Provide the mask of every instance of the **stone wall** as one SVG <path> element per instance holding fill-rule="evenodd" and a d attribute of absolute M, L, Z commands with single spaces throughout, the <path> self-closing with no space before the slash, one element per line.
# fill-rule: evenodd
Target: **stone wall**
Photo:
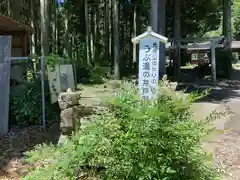
<path fill-rule="evenodd" d="M 58 99 L 59 106 L 61 110 L 61 114 L 60 115 L 61 119 L 60 128 L 63 135 L 67 135 L 71 134 L 74 129 L 76 125 L 76 119 L 78 116 L 78 114 L 77 107 L 80 106 L 81 93 L 77 91 L 78 92 L 74 92 L 70 89 L 69 89 L 65 92 L 63 92 L 59 94 Z"/>
<path fill-rule="evenodd" d="M 84 101 L 84 97 L 82 97 L 81 91 L 73 91 L 69 89 L 65 92 L 61 92 L 58 97 L 58 103 L 61 110 L 61 114 L 60 115 L 61 119 L 60 128 L 61 132 L 61 136 L 59 142 L 60 144 L 61 142 L 66 140 L 62 140 L 64 137 L 64 139 L 68 136 L 72 134 L 73 131 L 77 128 L 83 128 L 86 124 L 91 123 L 91 118 L 88 117 L 93 114 L 96 110 L 96 106 L 91 104 L 87 105 L 88 104 L 82 104 L 86 101 Z"/>

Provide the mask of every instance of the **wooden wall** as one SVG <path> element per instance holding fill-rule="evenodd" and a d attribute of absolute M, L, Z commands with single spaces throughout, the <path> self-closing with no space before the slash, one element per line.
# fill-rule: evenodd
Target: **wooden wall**
<path fill-rule="evenodd" d="M 12 51 L 11 55 L 14 57 L 21 57 L 28 56 L 28 51 L 27 34 L 24 32 L 17 32 L 19 31 L 13 32 L 6 32 L 0 31 L 0 35 L 7 35 L 12 36 Z"/>

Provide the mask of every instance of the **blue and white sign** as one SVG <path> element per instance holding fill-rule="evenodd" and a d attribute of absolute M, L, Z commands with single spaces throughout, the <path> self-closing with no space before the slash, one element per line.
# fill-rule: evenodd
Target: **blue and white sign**
<path fill-rule="evenodd" d="M 160 42 L 165 43 L 167 42 L 167 38 L 158 34 L 153 32 L 151 28 L 152 27 L 149 27 L 147 32 L 144 33 L 132 39 L 133 44 L 134 43 L 140 43 L 139 54 L 139 89 L 141 98 L 145 100 L 148 100 L 153 98 L 157 90 L 158 85 L 159 73 L 159 44 Z"/>

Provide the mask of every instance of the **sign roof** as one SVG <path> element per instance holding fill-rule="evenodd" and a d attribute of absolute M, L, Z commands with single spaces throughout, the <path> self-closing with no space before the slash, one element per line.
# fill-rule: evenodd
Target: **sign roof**
<path fill-rule="evenodd" d="M 136 44 L 139 43 L 140 40 L 148 36 L 151 36 L 156 38 L 159 39 L 160 42 L 167 43 L 168 39 L 167 37 L 163 36 L 152 31 L 152 28 L 149 26 L 147 31 L 144 33 L 136 37 L 132 38 L 132 42 Z"/>

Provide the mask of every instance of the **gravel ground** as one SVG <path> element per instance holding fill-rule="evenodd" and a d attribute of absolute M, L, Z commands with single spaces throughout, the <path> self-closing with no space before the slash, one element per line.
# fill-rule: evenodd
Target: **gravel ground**
<path fill-rule="evenodd" d="M 221 135 L 218 135 L 218 137 L 211 141 L 205 144 L 206 149 L 212 148 L 213 150 L 214 160 L 214 164 L 218 170 L 221 174 L 222 180 L 240 180 L 240 134 L 231 130 Z"/>

